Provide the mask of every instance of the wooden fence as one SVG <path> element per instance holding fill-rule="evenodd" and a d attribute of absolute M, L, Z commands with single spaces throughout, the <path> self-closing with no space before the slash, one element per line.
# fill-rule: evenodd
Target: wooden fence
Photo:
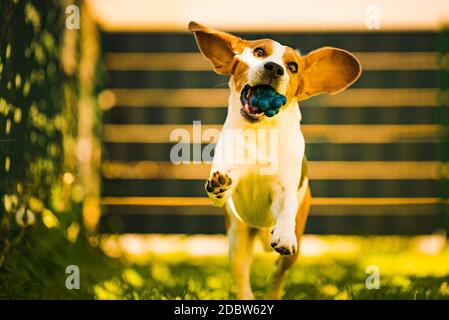
<path fill-rule="evenodd" d="M 322 234 L 423 234 L 448 229 L 449 161 L 448 123 L 449 35 L 443 32 L 293 33 L 239 34 L 250 39 L 269 37 L 306 53 L 322 46 L 337 46 L 353 52 L 361 61 L 364 71 L 358 82 L 346 91 L 334 96 L 320 96 L 301 103 L 302 125 L 306 140 L 306 153 L 310 163 L 311 188 L 314 198 L 306 232 Z M 170 162 L 170 132 L 177 127 L 191 130 L 193 121 L 201 121 L 203 128 L 220 128 L 225 118 L 228 90 L 226 85 L 228 78 L 214 74 L 208 64 L 198 52 L 193 36 L 187 33 L 103 33 L 102 44 L 105 64 L 108 71 L 108 88 L 104 93 L 105 107 L 103 136 L 102 189 L 103 220 L 101 224 L 103 232 L 224 233 L 222 210 L 211 207 L 202 187 L 210 169 L 207 164 L 175 165 Z"/>

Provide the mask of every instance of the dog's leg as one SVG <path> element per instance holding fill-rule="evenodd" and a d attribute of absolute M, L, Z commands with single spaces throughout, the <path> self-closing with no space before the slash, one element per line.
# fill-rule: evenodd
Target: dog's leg
<path fill-rule="evenodd" d="M 249 227 L 244 223 L 236 218 L 228 204 L 225 207 L 227 222 L 227 232 L 229 243 L 229 258 L 231 271 L 235 282 L 237 294 L 237 299 L 254 299 L 254 298 L 250 283 L 250 270 L 252 259 L 252 255 L 254 239 L 258 231 Z"/>
<path fill-rule="evenodd" d="M 272 230 L 271 241 L 271 246 L 278 252 L 283 255 L 291 255 L 296 253 L 297 249 L 297 239 L 295 233 L 295 220 L 298 208 L 298 200 L 297 191 L 288 189 L 284 186 L 278 185 L 273 191 L 273 199 L 271 208 L 275 220 L 275 224 Z"/>
<path fill-rule="evenodd" d="M 205 187 L 206 193 L 207 191 L 208 196 L 212 201 L 213 206 L 217 207 L 221 207 L 225 204 L 232 193 L 232 190 L 236 184 L 235 177 L 234 180 L 227 174 L 223 173 L 219 171 L 212 171 L 210 178 L 206 182 Z"/>
<path fill-rule="evenodd" d="M 205 189 L 212 202 L 212 205 L 216 207 L 223 207 L 231 195 L 238 183 L 239 176 L 241 169 L 236 168 L 236 163 L 226 157 L 227 153 L 233 155 L 233 147 L 236 145 L 234 141 L 235 137 L 222 131 L 220 137 L 214 150 L 215 153 L 210 174 L 208 179 L 205 185 Z"/>
<path fill-rule="evenodd" d="M 299 255 L 300 243 L 304 230 L 310 207 L 311 199 L 311 195 L 310 188 L 307 186 L 306 192 L 297 213 L 296 218 L 296 226 L 295 230 L 297 242 L 297 247 L 298 249 L 295 254 L 291 255 L 281 255 L 276 262 L 271 278 L 270 283 L 270 287 L 267 296 L 268 299 L 280 299 L 282 295 L 282 292 L 287 274 L 288 269 L 293 265 Z"/>

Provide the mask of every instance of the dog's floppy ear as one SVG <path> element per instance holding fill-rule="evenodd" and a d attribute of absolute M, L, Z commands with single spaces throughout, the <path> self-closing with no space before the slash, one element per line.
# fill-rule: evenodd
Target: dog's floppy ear
<path fill-rule="evenodd" d="M 356 57 L 347 51 L 341 49 L 330 47 L 324 47 L 311 52 L 306 56 L 301 58 L 302 62 L 299 72 L 300 77 L 297 95 L 298 100 L 304 100 L 321 93 L 326 93 L 335 94 L 345 89 L 355 82 L 359 77 L 361 73 L 361 66 Z"/>
<path fill-rule="evenodd" d="M 193 21 L 191 21 L 188 27 L 190 31 L 194 33 L 196 41 L 200 50 L 204 56 L 212 62 L 215 71 L 219 74 L 228 75 L 232 73 L 233 66 L 235 62 L 235 55 L 239 53 L 243 50 L 242 39 L 233 35 L 204 26 Z"/>

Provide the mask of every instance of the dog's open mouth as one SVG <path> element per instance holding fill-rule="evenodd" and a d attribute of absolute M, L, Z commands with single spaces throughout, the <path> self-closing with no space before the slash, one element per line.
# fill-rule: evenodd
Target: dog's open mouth
<path fill-rule="evenodd" d="M 280 109 L 280 107 L 286 103 L 286 97 L 276 92 L 274 88 L 268 85 L 261 85 L 251 86 L 247 84 L 242 90 L 240 98 L 242 106 L 241 109 L 241 113 L 248 121 L 255 122 L 261 120 L 265 116 L 272 117 L 278 113 Z"/>
<path fill-rule="evenodd" d="M 240 99 L 242 104 L 241 113 L 246 118 L 251 121 L 259 121 L 264 115 L 264 111 L 262 111 L 260 107 L 251 102 L 252 98 L 257 95 L 257 88 L 269 88 L 274 89 L 267 85 L 261 85 L 251 86 L 247 84 L 243 89 L 241 93 Z"/>

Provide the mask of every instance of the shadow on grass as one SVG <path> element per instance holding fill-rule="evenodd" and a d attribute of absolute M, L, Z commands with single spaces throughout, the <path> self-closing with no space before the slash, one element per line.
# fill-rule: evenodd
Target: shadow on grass
<path fill-rule="evenodd" d="M 94 288 L 95 284 L 120 273 L 121 268 L 120 263 L 105 256 L 101 251 L 90 246 L 84 237 L 79 237 L 75 243 L 69 242 L 59 229 L 50 229 L 41 226 L 28 230 L 23 240 L 9 252 L 5 263 L 0 271 L 0 299 L 91 299 L 95 297 Z M 68 265 L 77 265 L 80 269 L 80 290 L 67 290 L 65 283 L 68 276 L 65 272 Z"/>

